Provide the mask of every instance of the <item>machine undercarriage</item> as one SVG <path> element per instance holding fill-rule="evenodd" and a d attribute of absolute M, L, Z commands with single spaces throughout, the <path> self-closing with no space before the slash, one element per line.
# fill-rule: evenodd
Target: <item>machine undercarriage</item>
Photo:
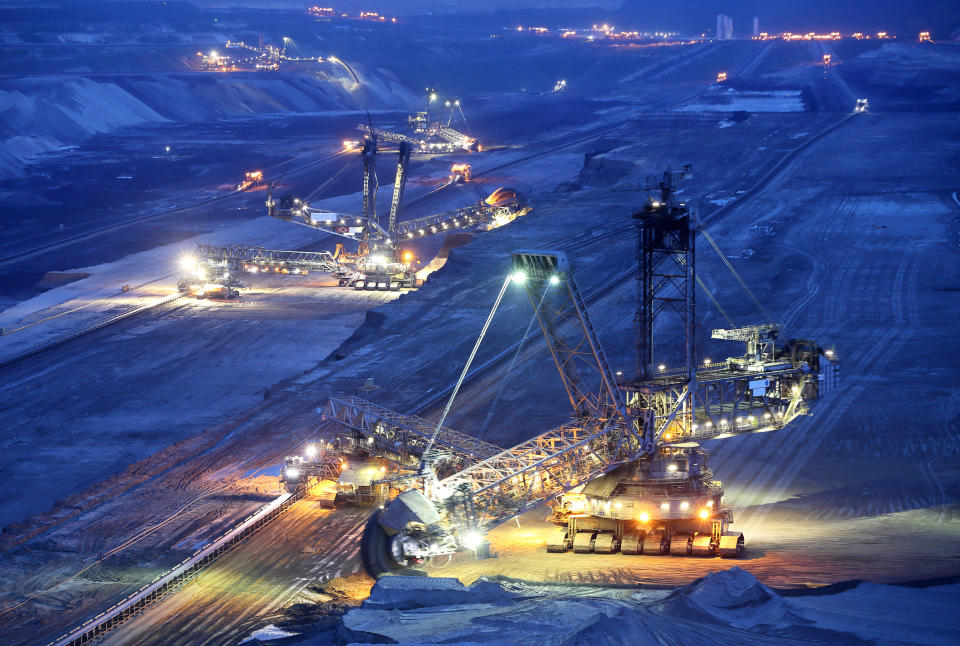
<path fill-rule="evenodd" d="M 733 511 L 725 506 L 723 487 L 706 468 L 706 453 L 700 448 L 671 446 L 659 450 L 656 454 L 622 466 L 587 483 L 579 492 L 562 495 L 547 520 L 558 527 L 548 535 L 547 552 L 614 553 L 656 555 L 660 554 L 736 557 L 743 551 L 743 534 L 727 529 L 733 521 Z"/>

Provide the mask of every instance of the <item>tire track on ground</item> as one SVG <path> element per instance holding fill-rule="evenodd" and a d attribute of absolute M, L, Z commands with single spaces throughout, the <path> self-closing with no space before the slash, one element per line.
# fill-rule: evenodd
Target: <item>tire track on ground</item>
<path fill-rule="evenodd" d="M 914 329 L 901 323 L 876 332 L 868 351 L 861 355 L 847 373 L 858 380 L 852 387 L 841 387 L 839 397 L 835 395 L 827 400 L 828 410 L 825 416 L 816 421 L 816 416 L 805 425 L 804 432 L 796 433 L 796 442 L 791 453 L 779 452 L 784 458 L 779 465 L 771 465 L 765 469 L 764 477 L 758 477 L 750 485 L 755 491 L 761 488 L 775 500 L 781 499 L 797 474 L 815 453 L 828 433 L 835 432 L 838 425 L 844 423 L 844 416 L 853 403 L 871 383 L 865 378 L 871 374 L 877 374 L 896 357 L 898 352 L 914 334 Z M 917 265 L 925 243 L 916 241 L 909 245 L 900 262 L 892 286 L 891 303 L 906 302 L 909 293 L 916 294 L 915 285 L 911 283 L 908 291 L 906 277 L 908 269 Z M 771 511 L 772 505 L 764 505 L 748 512 L 744 527 L 753 526 L 763 521 Z M 773 478 L 775 471 L 780 476 L 770 485 L 766 484 Z M 761 495 L 755 494 L 754 499 Z"/>

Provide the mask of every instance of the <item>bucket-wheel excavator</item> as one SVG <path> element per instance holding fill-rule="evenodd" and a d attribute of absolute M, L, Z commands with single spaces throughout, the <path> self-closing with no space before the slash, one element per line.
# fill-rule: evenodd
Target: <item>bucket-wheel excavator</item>
<path fill-rule="evenodd" d="M 361 153 L 363 171 L 362 212 L 359 216 L 333 212 L 311 207 L 306 201 L 286 196 L 274 201 L 272 191 L 268 193 L 266 205 L 269 216 L 303 225 L 358 242 L 358 251 L 354 254 L 345 253 L 339 247 L 336 260 L 343 267 L 337 273 L 341 286 L 352 286 L 358 289 L 378 289 L 387 290 L 415 287 L 416 278 L 412 266 L 412 255 L 401 250 L 398 242 L 400 238 L 396 231 L 399 210 L 404 192 L 410 156 L 410 144 L 400 142 L 397 167 L 387 227 L 381 225 L 376 209 L 377 181 L 375 167 L 377 139 L 367 139 Z"/>
<path fill-rule="evenodd" d="M 374 289 L 387 290 L 415 287 L 417 282 L 412 253 L 401 246 L 410 239 L 458 230 L 487 230 L 501 226 L 530 211 L 514 189 L 499 188 L 486 199 L 464 208 L 401 221 L 399 216 L 406 184 L 412 148 L 410 142 L 400 141 L 393 191 L 386 223 L 382 225 L 376 210 L 376 196 L 378 185 L 375 169 L 375 160 L 378 148 L 377 138 L 365 139 L 361 155 L 363 167 L 362 214 L 356 215 L 334 212 L 312 207 L 308 202 L 288 195 L 275 199 L 269 189 L 266 203 L 268 216 L 302 225 L 357 242 L 357 253 L 338 252 L 335 259 L 341 266 L 336 274 L 341 286 L 352 286 L 358 289 Z"/>
<path fill-rule="evenodd" d="M 698 440 L 779 429 L 809 411 L 809 404 L 836 386 L 838 359 L 813 341 L 795 340 L 777 345 L 778 326 L 772 324 L 713 331 L 714 338 L 746 342 L 747 353 L 721 362 L 698 361 L 695 318 L 695 242 L 698 232 L 689 206 L 677 200 L 673 189 L 679 174 L 668 171 L 643 209 L 633 216 L 638 226 L 638 296 L 635 373 L 628 378 L 611 370 L 567 259 L 563 251 L 519 251 L 512 253 L 512 272 L 505 280 L 487 322 L 487 326 L 511 284 L 523 283 L 572 407 L 571 422 L 492 455 L 476 455 L 451 473 L 438 473 L 431 467 L 437 439 L 444 436 L 447 450 L 460 439 L 437 423 L 408 488 L 370 518 L 362 540 L 361 554 L 366 571 L 375 576 L 483 544 L 485 531 L 526 511 L 553 501 L 549 520 L 557 526 L 548 540 L 547 551 L 737 557 L 743 552 L 744 536 L 731 530 L 733 511 L 724 504 L 723 485 L 713 479 Z M 382 439 L 387 429 L 410 424 L 412 420 L 360 400 L 339 398 L 328 401 L 326 416 L 368 437 Z M 682 324 L 682 366 L 674 370 L 653 362 L 654 323 L 672 312 Z"/>

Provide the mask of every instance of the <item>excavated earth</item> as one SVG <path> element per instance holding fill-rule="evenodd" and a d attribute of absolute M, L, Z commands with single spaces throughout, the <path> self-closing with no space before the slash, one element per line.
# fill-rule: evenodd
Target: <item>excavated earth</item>
<path fill-rule="evenodd" d="M 404 413 L 454 382 L 518 248 L 564 249 L 583 292 L 601 291 L 588 307 L 614 370 L 632 366 L 635 283 L 618 277 L 635 262 L 632 214 L 642 203 L 648 176 L 691 162 L 695 175 L 683 184 L 683 198 L 697 202 L 703 224 L 764 308 L 761 312 L 709 245 L 699 244 L 698 269 L 708 290 L 737 325 L 775 319 L 789 334 L 835 347 L 842 362 L 842 388 L 787 430 L 710 442 L 711 463 L 749 545 L 740 570 L 709 574 L 730 564 L 713 560 L 545 553 L 545 509 L 537 509 L 490 532 L 496 559 L 457 558 L 426 573 L 472 583 L 484 577 L 512 576 L 523 581 L 482 582 L 463 593 L 454 580 L 435 584 L 378 583 L 368 604 L 352 611 L 372 583 L 361 574 L 355 548 L 369 509 L 327 509 L 309 497 L 171 595 L 109 635 L 105 643 L 237 643 L 269 625 L 291 633 L 297 616 L 318 635 L 349 641 L 437 642 L 485 636 L 442 618 L 467 612 L 473 628 L 517 622 L 502 639 L 545 639 L 543 626 L 519 625 L 525 617 L 567 621 L 553 644 L 614 640 L 602 627 L 615 616 L 644 634 L 680 644 L 678 624 L 719 643 L 724 630 L 757 642 L 873 640 L 884 635 L 851 627 L 887 615 L 903 590 L 864 584 L 842 594 L 847 612 L 828 620 L 814 601 L 789 600 L 770 588 L 807 589 L 856 578 L 881 583 L 960 575 L 957 497 L 960 492 L 960 373 L 950 359 L 960 348 L 953 332 L 960 313 L 960 217 L 956 104 L 932 92 L 910 103 L 878 79 L 877 70 L 907 59 L 900 51 L 843 51 L 851 65 L 824 79 L 814 47 L 732 42 L 620 61 L 622 78 L 602 98 L 503 95 L 486 103 L 481 125 L 506 144 L 512 135 L 527 151 L 497 150 L 477 156 L 475 168 L 538 151 L 532 159 L 494 172 L 493 182 L 520 186 L 534 209 L 529 215 L 453 249 L 423 288 L 380 303 L 359 303 L 357 295 L 315 297 L 275 285 L 235 305 L 195 306 L 124 322 L 7 369 L 0 397 L 24 459 L 39 455 L 18 441 L 57 448 L 63 433 L 129 449 L 123 470 L 90 457 L 88 480 L 69 486 L 54 505 L 29 506 L 4 528 L 0 625 L 14 644 L 51 638 L 147 582 L 278 493 L 275 476 L 282 457 L 339 431 L 318 414 L 328 395 L 357 394 Z M 447 424 L 506 447 L 566 420 L 566 402 L 543 342 L 527 342 L 513 371 L 493 370 L 462 389 Z M 710 83 L 718 68 L 745 70 L 743 91 L 801 89 L 805 112 L 784 112 L 779 96 L 743 117 L 697 106 L 733 101 Z M 519 339 L 532 316 L 525 297 L 512 288 L 476 360 L 481 363 Z M 914 636 L 890 632 L 890 642 L 948 643 L 958 627 L 923 617 Z M 930 588 L 902 601 L 908 608 L 944 607 L 956 590 Z M 55 476 L 73 468 L 68 450 L 53 451 L 35 466 Z M 433 586 L 462 596 L 422 609 L 408 601 Z M 728 324 L 708 299 L 700 298 L 699 325 L 705 330 Z M 850 100 L 873 89 L 872 112 L 848 118 Z M 243 385 L 242 406 L 231 400 L 214 367 Z M 934 72 L 944 56 L 960 63 L 960 50 L 946 46 L 924 59 Z M 723 357 L 740 350 L 703 338 L 706 356 Z M 749 596 L 749 613 L 715 590 Z M 639 585 L 685 586 L 672 593 L 646 593 Z M 549 132 L 536 130 L 540 113 L 553 115 Z M 626 585 L 595 593 L 579 583 Z M 124 402 L 126 419 L 101 417 Z M 857 615 L 860 596 L 877 602 Z M 280 374 L 294 356 L 298 370 Z M 280 328 L 283 348 L 272 343 Z"/>

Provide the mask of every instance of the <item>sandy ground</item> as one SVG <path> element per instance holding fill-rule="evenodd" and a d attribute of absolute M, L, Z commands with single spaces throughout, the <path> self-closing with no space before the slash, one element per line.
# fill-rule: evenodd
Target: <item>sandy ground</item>
<path fill-rule="evenodd" d="M 84 277 L 21 302 L 0 312 L 0 324 L 5 330 L 0 339 L 0 361 L 127 311 L 157 302 L 176 293 L 180 272 L 180 258 L 192 253 L 197 244 L 226 245 L 255 240 L 267 248 L 299 248 L 325 237 L 306 228 L 295 228 L 265 216 L 253 220 L 223 227 L 217 231 L 192 237 L 180 242 L 129 255 L 118 261 L 95 266 L 74 268 L 68 273 Z"/>
<path fill-rule="evenodd" d="M 316 501 L 307 499 L 297 503 L 269 532 L 262 532 L 251 538 L 246 549 L 272 553 L 273 557 L 259 561 L 256 571 L 244 566 L 250 552 L 239 551 L 229 555 L 178 590 L 176 597 L 179 617 L 192 626 L 191 632 L 209 635 L 196 643 L 218 644 L 239 642 L 270 616 L 282 616 L 282 610 L 294 603 L 315 601 L 318 595 L 307 588 L 334 579 L 359 574 L 359 560 L 354 556 L 367 513 L 366 509 L 329 510 L 321 508 Z M 168 644 L 184 635 L 181 623 L 165 624 L 170 608 L 158 605 L 147 610 L 134 629 L 112 635 L 109 644 Z M 249 600 L 268 597 L 274 600 L 267 609 Z"/>
<path fill-rule="evenodd" d="M 3 520 L 9 524 L 40 507 L 45 507 L 173 443 L 245 410 L 269 396 L 269 389 L 295 371 L 308 369 L 334 351 L 363 322 L 365 310 L 398 297 L 398 293 L 360 292 L 333 287 L 329 277 L 305 277 L 297 282 L 276 278 L 260 279 L 236 302 L 182 299 L 91 334 L 76 343 L 56 348 L 38 357 L 48 367 L 38 373 L 32 363 L 11 366 L 0 397 L 10 422 L 2 468 L 32 492 L 12 499 L 3 506 Z M 53 479 L 35 465 L 59 462 L 65 453 L 70 457 Z M 35 395 L 51 398 L 49 407 L 37 407 Z"/>

